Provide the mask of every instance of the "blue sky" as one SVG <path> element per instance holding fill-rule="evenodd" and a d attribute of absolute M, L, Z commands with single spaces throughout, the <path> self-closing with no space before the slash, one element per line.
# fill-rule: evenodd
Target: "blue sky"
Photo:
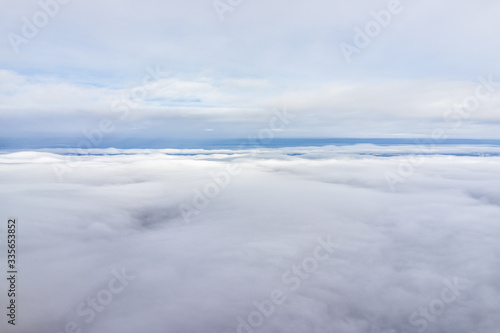
<path fill-rule="evenodd" d="M 275 135 L 281 137 L 427 137 L 437 128 L 444 129 L 449 137 L 498 138 L 500 77 L 498 59 L 500 44 L 496 34 L 500 27 L 496 16 L 500 6 L 495 0 L 472 3 L 468 1 L 378 1 L 358 0 L 347 3 L 338 1 L 232 1 L 231 11 L 218 13 L 212 0 L 179 1 L 79 1 L 57 0 L 25 1 L 10 3 L 1 14 L 0 67 L 0 121 L 5 125 L 0 140 L 20 139 L 34 143 L 46 140 L 70 144 L 82 136 L 82 131 L 94 129 L 102 119 L 111 119 L 116 126 L 106 137 L 111 143 L 126 138 L 148 139 L 245 137 L 265 127 L 274 110 L 285 108 L 295 115 L 294 121 Z M 492 90 L 470 112 L 445 114 L 471 97 L 481 84 L 479 78 L 489 79 Z M 123 99 L 134 102 L 128 118 L 119 120 L 112 106 Z M 349 44 L 360 51 L 347 59 L 339 46 Z M 362 31 L 370 41 L 365 47 L 356 46 L 357 31 Z M 142 83 L 149 74 L 148 68 L 157 74 L 148 87 Z M 33 24 L 36 31 L 30 31 L 28 24 Z M 134 91 L 143 95 L 130 96 Z M 378 30 L 370 33 L 369 26 Z"/>

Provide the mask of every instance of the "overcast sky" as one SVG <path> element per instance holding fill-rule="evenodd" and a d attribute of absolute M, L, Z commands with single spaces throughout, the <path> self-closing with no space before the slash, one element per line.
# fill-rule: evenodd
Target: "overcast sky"
<path fill-rule="evenodd" d="M 211 0 L 83 1 L 38 2 L 34 0 L 12 1 L 2 0 L 5 8 L 0 15 L 0 122 L 4 125 L 0 140 L 11 145 L 13 139 L 28 144 L 74 144 L 84 136 L 83 132 L 98 129 L 102 119 L 109 119 L 113 126 L 99 146 L 122 140 L 166 140 L 174 138 L 209 138 L 244 137 L 268 126 L 273 110 L 286 108 L 296 118 L 276 135 L 283 137 L 429 137 L 437 127 L 443 129 L 449 137 L 499 138 L 500 70 L 498 58 L 500 48 L 498 16 L 500 5 L 497 1 L 380 1 L 376 0 L 332 1 L 323 0 L 303 1 L 245 1 L 215 2 Z M 452 107 L 468 102 L 469 110 Z"/>

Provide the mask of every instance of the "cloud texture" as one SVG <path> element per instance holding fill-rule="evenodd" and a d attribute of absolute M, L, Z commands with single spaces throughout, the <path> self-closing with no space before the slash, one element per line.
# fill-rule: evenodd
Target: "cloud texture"
<path fill-rule="evenodd" d="M 53 151 L 5 153 L 0 156 L 1 189 L 0 198 L 2 214 L 18 218 L 20 276 L 19 321 L 17 332 L 63 332 L 68 322 L 76 322 L 83 332 L 338 332 L 495 332 L 500 324 L 500 292 L 498 267 L 500 227 L 499 157 L 459 156 L 444 155 L 438 148 L 415 169 L 414 173 L 392 191 L 384 178 L 384 172 L 396 170 L 406 155 L 387 157 L 375 156 L 379 148 L 372 146 L 272 149 L 255 151 L 151 150 L 104 150 L 72 160 L 74 167 L 60 183 L 52 167 L 67 164 L 66 156 Z M 182 204 L 191 205 L 197 188 L 201 190 L 229 165 L 238 166 L 240 171 L 187 224 L 179 208 Z M 106 290 L 120 285 L 113 279 L 124 270 L 132 278 L 91 321 L 89 299 L 105 300 Z M 281 304 L 269 303 L 276 290 L 283 292 Z M 458 146 L 448 149 L 470 153 L 476 148 Z M 395 153 L 410 152 L 408 147 L 391 147 Z"/>

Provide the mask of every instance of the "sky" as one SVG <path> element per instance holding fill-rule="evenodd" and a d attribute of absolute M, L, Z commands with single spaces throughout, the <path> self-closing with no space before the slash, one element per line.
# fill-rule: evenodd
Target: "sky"
<path fill-rule="evenodd" d="M 0 16 L 0 206 L 2 222 L 14 217 L 18 224 L 17 332 L 152 332 L 256 333 L 261 332 L 330 333 L 384 333 L 497 332 L 500 325 L 499 245 L 500 89 L 498 1 L 364 0 L 343 1 L 251 0 L 119 0 L 3 0 Z M 206 142 L 223 139 L 241 146 L 173 150 L 183 142 Z M 325 138 L 358 138 L 357 145 L 307 146 L 307 142 L 343 143 Z M 404 145 L 377 145 L 366 138 L 387 138 L 378 144 L 404 138 Z M 280 147 L 287 137 L 302 142 L 295 147 Z M 3 311 L 0 332 L 12 330 Z M 8 290 L 8 280 L 1 278 L 0 290 Z M 0 308 L 6 309 L 8 297 L 0 297 Z M 434 144 L 454 137 L 453 145 Z M 1 239 L 0 250 L 5 256 L 7 243 Z M 497 146 L 484 144 L 496 138 Z"/>
<path fill-rule="evenodd" d="M 500 4 L 492 0 L 475 3 L 468 1 L 378 1 L 358 0 L 346 2 L 321 0 L 307 1 L 212 1 L 208 0 L 86 1 L 70 0 L 4 1 L 5 9 L 0 15 L 0 118 L 4 130 L 0 135 L 0 145 L 14 147 L 77 146 L 89 131 L 99 130 L 100 121 L 111 121 L 113 126 L 93 148 L 117 145 L 133 147 L 134 143 L 165 142 L 180 139 L 241 138 L 267 127 L 274 111 L 286 109 L 295 116 L 293 122 L 275 132 L 276 136 L 286 138 L 325 137 L 363 137 L 396 138 L 430 137 L 435 129 L 443 129 L 450 138 L 499 138 L 500 70 L 497 59 L 500 45 L 496 34 L 500 27 L 497 16 Z"/>
<path fill-rule="evenodd" d="M 274 332 L 316 333 L 384 333 L 497 332 L 500 324 L 499 247 L 500 182 L 498 176 L 500 157 L 444 156 L 442 152 L 477 152 L 476 147 L 452 146 L 434 148 L 434 154 L 414 159 L 397 153 L 414 152 L 415 146 L 382 148 L 368 145 L 362 146 L 246 150 L 92 150 L 93 154 L 72 159 L 54 150 L 0 154 L 0 209 L 6 215 L 17 218 L 19 276 L 17 283 L 17 326 L 11 329 L 4 317 L 0 322 L 2 332 L 58 332 L 243 333 Z M 387 182 L 384 176 L 388 171 L 403 178 L 396 184 Z M 399 156 L 380 157 L 373 154 L 389 151 Z M 414 170 L 397 171 L 411 160 Z M 0 289 L 7 290 L 7 279 L 0 279 Z M 0 306 L 5 309 L 8 297 L 0 297 Z M 75 330 L 64 330 L 70 324 Z"/>

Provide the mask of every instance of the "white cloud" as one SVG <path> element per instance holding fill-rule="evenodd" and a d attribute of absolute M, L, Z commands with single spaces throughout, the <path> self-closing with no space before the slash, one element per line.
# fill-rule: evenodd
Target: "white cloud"
<path fill-rule="evenodd" d="M 20 75 L 12 71 L 1 71 L 0 76 L 0 87 L 1 116 L 4 123 L 9 125 L 3 135 L 7 137 L 33 140 L 33 136 L 53 137 L 62 136 L 61 141 L 67 143 L 81 136 L 82 131 L 89 130 L 103 118 L 116 118 L 122 114 L 122 109 L 116 108 L 116 104 L 125 105 L 130 109 L 127 121 L 117 121 L 116 132 L 108 135 L 115 142 L 121 140 L 119 134 L 132 129 L 137 139 L 152 138 L 159 140 L 179 134 L 183 137 L 196 137 L 203 128 L 217 128 L 218 137 L 231 137 L 244 136 L 249 131 L 258 129 L 268 122 L 272 110 L 287 107 L 296 118 L 280 136 L 288 137 L 430 137 L 435 129 L 443 128 L 448 137 L 498 137 L 495 124 L 499 121 L 497 109 L 500 105 L 500 89 L 497 79 L 492 76 L 480 76 L 475 82 L 426 80 L 412 81 L 385 81 L 374 83 L 337 82 L 311 88 L 304 87 L 287 91 L 273 87 L 267 80 L 243 79 L 229 79 L 217 80 L 205 77 L 178 78 L 169 76 L 158 66 L 159 76 L 151 81 L 147 68 L 133 84 L 115 88 L 73 83 L 53 77 Z M 12 134 L 8 128 L 17 130 Z M 465 110 L 469 102 L 470 111 Z M 47 123 L 40 127 L 38 123 Z"/>
<path fill-rule="evenodd" d="M 286 299 L 263 323 L 262 330 L 281 332 L 413 332 L 418 328 L 409 324 L 409 317 L 441 297 L 442 290 L 456 277 L 466 285 L 457 298 L 432 320 L 428 320 L 425 332 L 460 331 L 496 332 L 500 319 L 497 313 L 499 296 L 497 263 L 499 229 L 497 225 L 500 197 L 497 173 L 500 162 L 499 157 L 484 157 L 431 155 L 392 193 L 384 179 L 384 172 L 396 169 L 404 156 L 382 157 L 363 155 L 388 151 L 374 146 L 332 147 L 311 149 L 301 148 L 259 151 L 253 158 L 251 152 L 235 151 L 151 150 L 98 150 L 94 152 L 119 155 L 87 156 L 78 159 L 82 162 L 59 183 L 52 169 L 52 163 L 65 163 L 65 156 L 47 152 L 25 152 L 0 155 L 0 173 L 5 181 L 0 192 L 1 211 L 19 218 L 20 271 L 19 330 L 23 332 L 63 330 L 66 322 L 76 320 L 85 332 L 119 331 L 124 332 L 236 332 L 239 316 L 245 318 L 256 309 L 253 303 L 268 299 L 271 291 L 280 289 L 286 292 Z M 224 170 L 228 163 L 237 163 L 243 169 L 199 215 L 186 225 L 179 212 L 179 204 L 192 202 L 193 189 L 212 181 L 210 173 Z M 123 267 L 136 278 L 88 326 L 75 311 L 78 305 L 104 288 L 112 277 L 111 271 Z M 282 280 L 282 274 L 312 255 L 318 238 L 330 235 L 335 243 L 333 254 L 299 284 L 297 291 L 291 291 L 292 282 Z M 434 152 L 474 152 L 474 147 L 457 146 L 446 148 L 434 148 Z M 411 152 L 415 147 L 389 147 L 394 153 Z M 483 151 L 498 152 L 497 148 L 482 147 Z"/>
<path fill-rule="evenodd" d="M 3 123 L 20 129 L 24 140 L 42 135 L 10 116 L 14 113 L 41 123 L 55 113 L 54 127 L 44 126 L 44 136 L 56 137 L 60 128 L 74 128 L 76 123 L 84 123 L 81 113 L 102 116 L 109 113 L 110 104 L 119 96 L 141 86 L 146 67 L 160 65 L 167 74 L 136 110 L 134 121 L 145 120 L 136 127 L 147 128 L 145 123 L 172 122 L 172 118 L 183 118 L 186 124 L 173 126 L 187 135 L 195 135 L 202 128 L 213 128 L 210 122 L 223 123 L 217 132 L 224 136 L 238 136 L 242 126 L 262 123 L 268 107 L 288 108 L 302 115 L 286 134 L 290 136 L 351 136 L 402 137 L 427 136 L 447 110 L 473 93 L 479 77 L 492 75 L 494 82 L 500 76 L 496 65 L 498 21 L 495 16 L 499 5 L 494 1 L 485 1 L 479 5 L 468 1 L 418 2 L 401 1 L 403 11 L 348 65 L 339 49 L 340 42 L 352 43 L 355 33 L 353 29 L 373 20 L 371 12 L 387 8 L 389 0 L 360 0 L 344 3 L 321 0 L 306 3 L 285 1 L 241 3 L 220 22 L 211 1 L 182 2 L 150 0 L 144 3 L 125 1 L 118 6 L 112 1 L 71 2 L 61 7 L 58 13 L 15 55 L 6 37 L 0 45 L 0 63 L 3 69 L 0 75 L 0 116 Z M 482 102 L 480 107 L 453 136 L 476 137 L 498 137 L 497 130 L 499 99 L 497 94 L 489 100 Z M 39 3 L 9 4 L 9 11 L 0 14 L 4 26 L 0 32 L 5 36 L 10 32 L 21 33 L 24 17 L 30 18 L 40 10 Z M 166 126 L 168 134 L 175 137 L 176 132 Z M 133 136 L 141 137 L 149 134 L 135 132 Z M 199 124 L 190 133 L 189 124 Z"/>

